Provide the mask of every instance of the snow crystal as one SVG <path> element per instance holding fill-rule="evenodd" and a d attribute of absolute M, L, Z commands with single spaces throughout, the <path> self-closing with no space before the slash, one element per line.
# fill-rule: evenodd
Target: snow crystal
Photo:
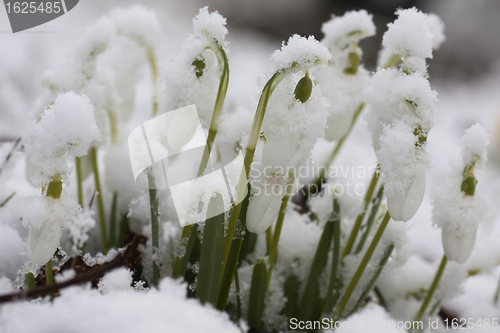
<path fill-rule="evenodd" d="M 206 34 L 211 38 L 215 39 L 218 43 L 224 47 L 227 47 L 225 40 L 225 37 L 228 32 L 227 28 L 225 27 L 226 23 L 226 19 L 216 11 L 211 13 L 208 10 L 208 6 L 207 6 L 200 9 L 198 14 L 193 20 L 194 33 L 199 36 L 203 36 Z"/>
<path fill-rule="evenodd" d="M 466 130 L 464 136 L 462 137 L 460 142 L 462 147 L 462 156 L 464 164 L 467 165 L 471 164 L 475 156 L 479 157 L 479 163 L 476 163 L 475 167 L 483 167 L 487 159 L 487 147 L 490 141 L 489 136 L 481 125 L 479 123 L 472 126 Z"/>
<path fill-rule="evenodd" d="M 375 35 L 376 31 L 376 28 L 373 22 L 373 16 L 364 10 L 357 11 L 350 11 L 339 17 L 332 16 L 331 20 L 323 24 L 321 29 L 325 36 L 321 42 L 332 50 L 342 49 L 349 44 L 353 42 L 357 43 L 361 39 Z"/>
<path fill-rule="evenodd" d="M 377 152 L 381 171 L 386 181 L 386 193 L 391 194 L 398 192 L 402 193 L 410 184 L 417 175 L 428 170 L 430 162 L 430 157 L 424 150 L 415 148 L 418 138 L 413 133 L 413 128 L 403 122 L 398 121 L 392 126 L 386 126 L 380 140 L 381 147 Z"/>
<path fill-rule="evenodd" d="M 72 251 L 77 254 L 79 250 L 86 243 L 89 237 L 88 234 L 91 229 L 96 225 L 96 221 L 92 216 L 94 213 L 94 211 L 89 210 L 81 211 L 66 223 L 65 226 L 68 229 L 73 242 Z"/>
<path fill-rule="evenodd" d="M 61 283 L 69 280 L 75 277 L 76 275 L 76 271 L 73 269 L 68 269 L 63 271 L 59 274 L 55 275 L 55 277 L 54 278 L 56 283 Z"/>
<path fill-rule="evenodd" d="M 287 44 L 283 43 L 281 49 L 282 50 L 277 50 L 272 54 L 271 59 L 274 64 L 274 71 L 290 68 L 293 64 L 304 65 L 311 64 L 317 62 L 324 64 L 327 64 L 331 57 L 329 50 L 312 36 L 305 38 L 296 34 L 290 37 Z"/>
<path fill-rule="evenodd" d="M 196 105 L 202 126 L 207 129 L 210 125 L 218 90 L 220 75 L 222 68 L 215 55 L 215 46 L 212 40 L 208 39 L 205 34 L 201 34 L 197 29 L 208 29 L 209 33 L 216 35 L 218 43 L 224 47 L 224 51 L 228 54 L 227 44 L 224 40 L 225 33 L 228 33 L 226 29 L 222 24 L 218 29 L 214 28 L 221 24 L 221 20 L 226 21 L 217 12 L 209 14 L 207 7 L 200 10 L 200 18 L 193 21 L 194 28 L 198 33 L 187 37 L 175 59 L 168 65 L 162 80 L 165 86 L 165 90 L 168 94 L 165 101 L 166 111 L 172 110 L 192 104 Z M 195 66 L 191 63 L 196 59 L 205 61 L 205 67 L 201 76 L 197 75 Z"/>
<path fill-rule="evenodd" d="M 20 253 L 25 247 L 25 242 L 21 238 L 17 231 L 9 226 L 0 221 L 0 268 L 1 266 L 0 274 L 0 278 L 5 276 L 11 279 L 15 278 L 18 270 L 23 266 L 24 259 Z"/>
<path fill-rule="evenodd" d="M 12 293 L 14 288 L 12 280 L 6 277 L 0 277 L 0 295 L 5 294 Z"/>
<path fill-rule="evenodd" d="M 159 290 L 155 289 L 139 292 L 130 287 L 128 291 L 110 293 L 104 296 L 98 290 L 79 287 L 73 287 L 62 290 L 60 297 L 54 298 L 53 302 L 18 302 L 2 309 L 0 313 L 0 331 L 21 333 L 36 332 L 44 333 L 70 331 L 75 333 L 112 331 L 127 333 L 158 331 L 158 328 L 164 328 L 170 332 L 201 333 L 236 333 L 240 332 L 236 325 L 231 322 L 227 314 L 219 311 L 208 305 L 204 306 L 197 299 L 186 299 L 186 285 L 178 283 L 168 277 L 160 282 Z M 46 320 L 55 316 L 58 320 Z M 25 319 L 29 312 L 29 320 Z"/>
<path fill-rule="evenodd" d="M 428 16 L 414 7 L 409 9 L 400 9 L 396 11 L 398 17 L 393 23 L 389 23 L 387 32 L 384 34 L 382 43 L 384 47 L 391 51 L 392 54 L 397 54 L 403 57 L 412 56 L 416 56 L 422 58 L 432 58 L 432 51 L 434 43 L 438 45 L 443 39 L 443 33 L 439 29 L 443 27 L 438 22 L 435 15 L 430 21 Z"/>
<path fill-rule="evenodd" d="M 109 14 L 109 17 L 113 22 L 116 28 L 117 34 L 121 34 L 135 39 L 141 43 L 145 43 L 148 48 L 154 49 L 160 37 L 160 25 L 154 12 L 145 8 L 144 6 L 139 5 L 135 5 L 127 9 L 116 9 Z"/>
<path fill-rule="evenodd" d="M 127 291 L 131 289 L 132 281 L 132 272 L 128 268 L 122 267 L 109 272 L 102 277 L 98 284 L 98 288 L 104 295 L 114 292 L 123 291 Z"/>
<path fill-rule="evenodd" d="M 484 195 L 477 192 L 472 196 L 464 195 L 461 191 L 462 176 L 456 171 L 453 178 L 449 178 L 446 182 L 435 189 L 432 196 L 433 206 L 432 213 L 433 223 L 444 231 L 459 237 L 476 231 L 480 223 L 483 222 L 490 208 L 489 199 Z"/>
<path fill-rule="evenodd" d="M 60 173 L 63 181 L 67 182 L 67 175 L 69 168 L 65 160 L 66 157 L 73 157 L 86 155 L 91 144 L 95 141 L 100 140 L 101 134 L 96 122 L 94 115 L 94 108 L 87 96 L 82 95 L 78 95 L 71 91 L 70 92 L 59 94 L 54 104 L 48 107 L 43 113 L 39 122 L 33 122 L 30 128 L 33 139 L 32 146 L 28 147 L 29 155 L 34 166 L 39 169 L 37 171 L 36 183 L 43 185 L 49 183 L 56 174 Z"/>
<path fill-rule="evenodd" d="M 393 123 L 397 120 L 401 120 L 413 128 L 411 132 L 419 125 L 424 133 L 432 128 L 435 105 L 437 101 L 436 92 L 432 90 L 428 81 L 422 74 L 417 72 L 408 75 L 402 74 L 397 69 L 388 69 L 386 70 L 379 70 L 372 78 L 371 85 L 364 92 L 366 100 L 370 105 L 370 110 L 366 115 L 366 120 L 368 124 L 368 128 L 372 134 L 372 140 L 375 151 L 381 148 L 379 140 L 383 131 L 384 125 Z"/>
<path fill-rule="evenodd" d="M 65 192 L 63 192 L 60 199 L 55 199 L 49 196 L 35 197 L 35 196 L 27 198 L 23 212 L 23 225 L 27 227 L 39 229 L 43 228 L 46 223 L 51 223 L 58 224 L 62 227 L 63 223 L 76 214 L 79 208 L 76 199 Z"/>
<path fill-rule="evenodd" d="M 302 136 L 299 143 L 305 154 L 304 158 L 308 158 L 317 140 L 323 136 L 326 123 L 328 103 L 322 95 L 318 86 L 313 86 L 311 95 L 305 103 L 302 103 L 295 98 L 294 91 L 296 85 L 302 76 L 297 74 L 288 79 L 283 80 L 273 93 L 269 101 L 267 109 L 262 126 L 262 130 L 267 140 L 279 140 L 301 132 Z"/>

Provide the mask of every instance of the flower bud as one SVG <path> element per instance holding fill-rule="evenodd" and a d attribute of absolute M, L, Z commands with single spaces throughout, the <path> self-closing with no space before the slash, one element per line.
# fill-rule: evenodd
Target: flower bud
<path fill-rule="evenodd" d="M 259 179 L 252 182 L 253 193 L 254 193 L 249 203 L 246 218 L 246 225 L 248 230 L 253 233 L 260 234 L 266 231 L 271 226 L 278 216 L 282 200 L 286 192 L 285 178 L 271 176 L 269 177 L 263 176 Z"/>
<path fill-rule="evenodd" d="M 422 202 L 426 186 L 426 174 L 424 170 L 416 175 L 412 182 L 409 184 L 403 193 L 396 192 L 396 193 L 387 196 L 387 201 L 388 209 L 392 219 L 398 221 L 403 221 L 405 222 L 411 219 L 416 213 Z"/>
<path fill-rule="evenodd" d="M 476 239 L 477 232 L 477 228 L 473 228 L 470 232 L 459 234 L 461 235 L 456 234 L 456 233 L 443 230 L 442 237 L 442 241 L 445 254 L 449 260 L 454 261 L 460 264 L 465 263 L 470 257 L 473 251 Z"/>
<path fill-rule="evenodd" d="M 308 71 L 306 71 L 305 76 L 299 80 L 299 81 L 296 86 L 294 91 L 295 99 L 299 100 L 301 103 L 305 103 L 309 98 L 311 96 L 312 90 L 312 85 L 313 87 L 312 81 L 309 77 Z"/>
<path fill-rule="evenodd" d="M 203 58 L 197 58 L 190 64 L 195 67 L 195 73 L 197 78 L 200 78 L 203 74 L 206 66 L 205 62 Z"/>
<path fill-rule="evenodd" d="M 360 61 L 359 56 L 357 52 L 353 51 L 354 52 L 349 52 L 347 62 L 348 60 L 348 67 L 345 68 L 343 72 L 346 74 L 353 75 L 355 75 L 357 73 Z"/>
<path fill-rule="evenodd" d="M 30 230 L 28 240 L 28 253 L 31 260 L 38 265 L 44 265 L 51 259 L 59 244 L 62 234 L 62 223 L 58 223 L 58 221 L 53 220 L 49 220 L 40 228 L 32 227 Z"/>
<path fill-rule="evenodd" d="M 278 216 L 282 200 L 284 195 L 284 191 L 279 191 L 282 193 L 276 194 L 272 192 L 265 192 L 265 191 L 251 198 L 248 208 L 246 219 L 246 224 L 248 231 L 258 234 L 262 234 L 271 226 Z"/>

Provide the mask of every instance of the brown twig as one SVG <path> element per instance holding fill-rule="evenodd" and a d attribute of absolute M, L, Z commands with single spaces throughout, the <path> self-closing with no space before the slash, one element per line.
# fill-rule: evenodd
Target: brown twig
<path fill-rule="evenodd" d="M 96 267 L 82 274 L 78 275 L 72 279 L 59 283 L 55 283 L 51 285 L 39 287 L 35 289 L 7 294 L 0 296 L 0 304 L 2 303 L 25 299 L 29 299 L 52 294 L 64 288 L 101 278 L 105 273 L 115 268 L 125 265 L 130 268 L 135 268 L 140 261 L 140 252 L 138 252 L 138 245 L 145 242 L 145 237 L 140 235 L 135 234 L 123 253 L 118 254 L 115 258 L 110 261 Z"/>

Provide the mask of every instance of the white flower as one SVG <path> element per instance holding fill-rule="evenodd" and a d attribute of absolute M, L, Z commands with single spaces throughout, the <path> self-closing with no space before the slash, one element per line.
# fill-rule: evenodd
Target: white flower
<path fill-rule="evenodd" d="M 456 163 L 457 167 L 453 170 L 452 175 L 446 182 L 435 190 L 432 197 L 433 201 L 433 223 L 442 229 L 442 240 L 445 253 L 449 260 L 455 261 L 460 264 L 465 263 L 470 257 L 474 248 L 478 228 L 480 223 L 484 221 L 491 208 L 488 198 L 475 190 L 477 181 L 473 172 L 483 166 L 486 159 L 486 150 L 490 139 L 481 125 L 477 124 L 467 129 L 461 140 L 462 150 L 462 163 Z"/>
<path fill-rule="evenodd" d="M 63 224 L 80 210 L 75 198 L 64 195 L 59 199 L 55 199 L 51 197 L 32 197 L 28 198 L 23 212 L 23 225 L 30 227 L 28 242 L 28 253 L 31 260 L 38 265 L 45 265 L 52 257 L 59 244 L 61 237 Z"/>
<path fill-rule="evenodd" d="M 293 167 L 298 163 L 303 156 L 304 152 L 299 143 L 302 138 L 302 133 L 295 133 L 281 139 L 271 139 L 267 140 L 264 146 L 262 159 L 265 166 L 265 170 L 267 175 L 273 174 L 286 175 L 287 167 Z"/>
<path fill-rule="evenodd" d="M 252 184 L 253 196 L 250 200 L 247 212 L 246 221 L 246 226 L 249 231 L 258 234 L 265 232 L 273 223 L 276 219 L 279 213 L 280 206 L 285 193 L 284 179 L 280 177 L 267 177 L 264 175 L 259 184 Z"/>
<path fill-rule="evenodd" d="M 460 264 L 464 264 L 470 257 L 474 248 L 476 240 L 477 232 L 477 228 L 473 228 L 473 229 L 466 233 L 458 235 L 453 233 L 447 232 L 442 232 L 442 242 L 445 254 L 450 261 L 454 261 Z"/>
<path fill-rule="evenodd" d="M 425 193 L 426 183 L 426 175 L 425 171 L 422 171 L 415 176 L 413 180 L 405 189 L 403 193 L 397 192 L 387 195 L 387 200 L 388 210 L 393 220 L 398 221 L 403 221 L 405 222 L 411 219 L 416 213 L 422 202 Z"/>
<path fill-rule="evenodd" d="M 61 221 L 53 221 L 49 219 L 43 226 L 42 228 L 31 228 L 29 233 L 28 244 L 28 253 L 31 260 L 38 265 L 44 265 L 51 259 L 59 244 L 60 239 L 62 235 L 62 223 L 58 223 Z"/>
<path fill-rule="evenodd" d="M 31 178 L 38 187 L 48 184 L 57 173 L 63 180 L 67 184 L 68 175 L 71 170 L 67 163 L 66 159 L 86 155 L 91 144 L 101 139 L 101 133 L 97 125 L 94 114 L 94 108 L 89 99 L 84 95 L 78 95 L 71 91 L 67 93 L 59 94 L 54 103 L 43 112 L 39 121 L 32 123 L 27 144 L 27 157 L 29 161 L 27 165 L 27 174 L 36 173 Z"/>

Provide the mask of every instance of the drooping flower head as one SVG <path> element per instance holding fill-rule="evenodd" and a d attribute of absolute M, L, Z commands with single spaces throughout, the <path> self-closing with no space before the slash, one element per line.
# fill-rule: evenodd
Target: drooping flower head
<path fill-rule="evenodd" d="M 455 261 L 461 264 L 465 263 L 470 257 L 474 248 L 478 227 L 485 219 L 490 209 L 490 204 L 488 199 L 483 193 L 476 191 L 477 180 L 475 176 L 475 171 L 484 167 L 487 158 L 486 149 L 490 138 L 481 125 L 477 124 L 467 129 L 461 140 L 462 150 L 462 163 L 456 163 L 460 166 L 455 169 L 445 183 L 436 188 L 433 194 L 433 223 L 442 230 L 442 240 L 445 253 L 449 260 Z"/>

